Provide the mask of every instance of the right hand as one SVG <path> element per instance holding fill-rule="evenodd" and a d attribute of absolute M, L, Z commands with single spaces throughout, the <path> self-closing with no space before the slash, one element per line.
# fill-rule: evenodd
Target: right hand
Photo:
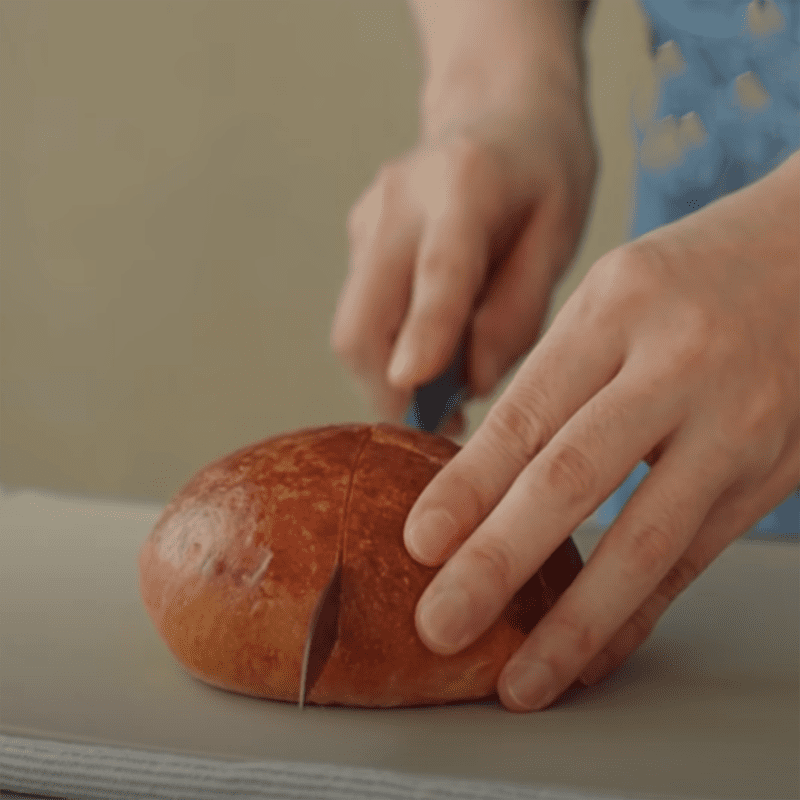
<path fill-rule="evenodd" d="M 465 79 L 456 87 L 427 85 L 421 139 L 409 153 L 384 165 L 347 217 L 350 252 L 349 271 L 338 302 L 331 333 L 331 348 L 350 371 L 365 396 L 385 419 L 401 422 L 415 388 L 438 376 L 449 364 L 463 334 L 471 327 L 467 359 L 470 396 L 488 396 L 506 372 L 534 345 L 547 312 L 551 291 L 573 256 L 587 215 L 596 169 L 596 159 L 579 71 L 566 55 L 563 68 L 552 59 L 513 64 L 498 61 L 484 81 Z M 465 431 L 465 418 L 460 410 L 449 421 L 443 432 L 456 437 Z"/>

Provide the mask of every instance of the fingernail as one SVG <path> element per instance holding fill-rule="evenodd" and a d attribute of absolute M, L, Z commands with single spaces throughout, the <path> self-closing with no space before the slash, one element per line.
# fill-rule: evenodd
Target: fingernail
<path fill-rule="evenodd" d="M 389 380 L 394 383 L 405 383 L 412 375 L 414 366 L 413 359 L 413 355 L 409 347 L 405 341 L 401 341 L 397 347 L 390 365 L 388 376 Z"/>
<path fill-rule="evenodd" d="M 541 662 L 519 662 L 509 667 L 505 681 L 507 694 L 515 704 L 523 708 L 530 710 L 538 709 L 546 705 L 553 699 L 554 693 L 552 689 L 553 681 L 553 674 L 549 667 Z"/>
<path fill-rule="evenodd" d="M 406 546 L 409 552 L 415 559 L 425 563 L 433 563 L 438 562 L 455 537 L 456 531 L 454 522 L 450 514 L 443 509 L 437 508 L 425 512 L 418 523 L 409 529 L 406 541 Z M 440 543 L 440 548 L 432 548 L 430 544 Z"/>
<path fill-rule="evenodd" d="M 445 650 L 459 650 L 467 643 L 470 622 L 469 615 L 469 597 L 463 589 L 455 587 L 443 590 L 424 602 L 420 610 L 420 623 L 428 639 L 438 648 Z"/>

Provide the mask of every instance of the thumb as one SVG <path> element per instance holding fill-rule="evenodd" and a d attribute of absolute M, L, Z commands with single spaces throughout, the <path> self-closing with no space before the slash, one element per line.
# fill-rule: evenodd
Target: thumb
<path fill-rule="evenodd" d="M 437 377 L 450 363 L 462 334 L 468 323 L 474 300 L 482 284 L 487 266 L 489 236 L 485 223 L 460 209 L 451 211 L 428 223 L 422 235 L 412 286 L 409 310 L 397 338 L 387 377 L 396 388 L 413 389 Z"/>

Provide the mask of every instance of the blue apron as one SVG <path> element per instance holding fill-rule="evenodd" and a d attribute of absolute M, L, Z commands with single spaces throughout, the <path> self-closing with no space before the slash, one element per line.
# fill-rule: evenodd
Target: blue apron
<path fill-rule="evenodd" d="M 800 0 L 752 0 L 725 0 L 639 0 L 651 24 L 653 50 L 672 40 L 679 50 L 686 67 L 661 81 L 655 117 L 659 121 L 672 115 L 676 121 L 694 111 L 708 135 L 704 141 L 685 150 L 680 162 L 664 169 L 639 163 L 631 239 L 674 221 L 716 199 L 753 182 L 770 172 L 800 147 Z M 750 537 L 797 539 L 800 528 L 800 486 L 789 498 L 758 522 Z M 600 525 L 610 525 L 649 469 L 643 461 L 595 514 Z M 756 86 L 758 104 L 741 101 L 741 76 Z M 751 25 L 754 15 L 779 22 L 770 33 L 763 25 Z M 634 122 L 635 135 L 640 153 L 646 132 Z"/>

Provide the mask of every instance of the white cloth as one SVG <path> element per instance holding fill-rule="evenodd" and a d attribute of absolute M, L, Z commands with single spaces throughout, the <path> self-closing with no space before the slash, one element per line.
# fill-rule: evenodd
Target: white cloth
<path fill-rule="evenodd" d="M 218 800 L 234 798 L 238 800 L 462 800 L 620 800 L 623 796 L 520 786 L 498 782 L 486 782 L 404 774 L 391 771 L 329 765 L 261 761 L 236 763 L 212 759 L 153 753 L 129 749 L 68 744 L 0 735 L 0 773 L 2 784 L 17 791 L 41 792 L 69 799 L 130 800 Z"/>

